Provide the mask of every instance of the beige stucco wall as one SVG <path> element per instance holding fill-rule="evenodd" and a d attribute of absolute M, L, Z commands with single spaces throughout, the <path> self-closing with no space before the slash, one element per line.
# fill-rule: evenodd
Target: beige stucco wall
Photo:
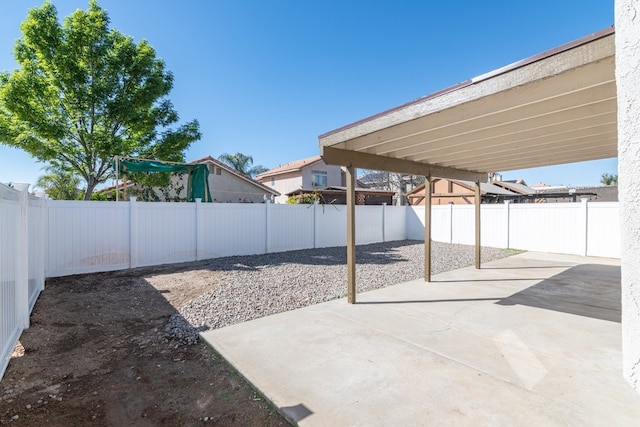
<path fill-rule="evenodd" d="M 615 0 L 616 52 L 616 72 L 618 115 L 618 150 L 619 200 L 621 204 L 621 214 L 622 318 L 623 366 L 624 376 L 636 390 L 640 391 L 640 3 L 636 0 Z"/>
<path fill-rule="evenodd" d="M 265 194 L 269 199 L 272 194 L 221 168 L 221 175 L 216 174 L 213 166 L 209 166 L 210 171 L 209 178 L 209 184 L 212 199 L 216 202 L 229 203 L 249 202 L 252 203 L 263 203 Z"/>
<path fill-rule="evenodd" d="M 312 181 L 313 171 L 322 171 L 327 172 L 327 186 L 341 186 L 341 170 L 340 166 L 330 165 L 326 165 L 323 161 L 307 166 L 302 169 L 302 184 L 305 189 L 312 189 Z"/>
<path fill-rule="evenodd" d="M 286 203 L 287 198 L 286 194 L 300 188 L 301 184 L 301 180 L 300 173 L 296 171 L 297 172 L 293 172 L 277 175 L 279 176 L 269 177 L 266 178 L 261 182 L 265 185 L 279 192 L 281 195 L 275 198 L 275 203 Z M 273 177 L 273 183 L 271 182 Z"/>
<path fill-rule="evenodd" d="M 273 177 L 266 177 L 259 182 L 279 192 L 281 196 L 275 198 L 275 203 L 286 203 L 287 198 L 286 194 L 302 188 L 307 189 L 312 189 L 312 171 L 327 171 L 327 186 L 341 186 L 341 166 L 327 165 L 323 162 L 318 162 L 305 167 L 300 170 L 280 174 Z"/>

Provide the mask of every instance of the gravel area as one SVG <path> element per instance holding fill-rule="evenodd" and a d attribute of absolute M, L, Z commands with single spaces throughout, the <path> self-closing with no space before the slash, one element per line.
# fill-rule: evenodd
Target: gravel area
<path fill-rule="evenodd" d="M 184 344 L 192 344 L 198 341 L 198 332 L 222 327 L 343 297 L 346 295 L 346 247 L 333 247 L 318 249 L 293 251 L 252 256 L 238 256 L 213 259 L 199 265 L 200 269 L 224 273 L 214 290 L 199 296 L 182 306 L 177 314 L 171 317 L 165 328 L 165 334 L 170 338 Z M 356 250 L 356 292 L 368 291 L 424 277 L 424 254 L 423 241 L 399 241 L 358 246 Z M 474 246 L 432 242 L 432 275 L 470 265 L 475 262 Z M 510 250 L 482 247 L 482 257 L 483 263 L 514 254 Z"/>

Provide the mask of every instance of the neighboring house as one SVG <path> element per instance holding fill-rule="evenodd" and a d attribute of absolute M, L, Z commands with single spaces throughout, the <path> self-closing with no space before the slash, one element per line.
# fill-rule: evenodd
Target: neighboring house
<path fill-rule="evenodd" d="M 592 201 L 617 201 L 617 186 L 584 187 L 548 186 L 541 184 L 534 186 L 527 186 L 525 182 L 521 180 L 515 181 L 494 181 L 490 183 L 480 183 L 481 195 L 481 203 L 502 203 L 506 200 L 516 203 L 578 202 L 585 197 Z M 433 179 L 432 200 L 432 205 L 453 204 L 475 204 L 475 183 L 470 181 L 439 179 Z M 424 205 L 424 186 L 423 184 L 407 194 L 410 205 Z"/>
<path fill-rule="evenodd" d="M 536 193 L 536 190 L 533 188 L 528 186 L 523 180 L 504 181 L 500 180 L 496 180 L 492 181 L 492 185 L 496 185 L 513 192 L 518 194 L 525 195 L 532 195 Z"/>
<path fill-rule="evenodd" d="M 338 187 L 346 185 L 342 170 L 340 166 L 326 165 L 319 155 L 313 157 L 299 160 L 287 163 L 267 171 L 256 176 L 255 180 L 276 192 L 280 193 L 280 196 L 276 196 L 275 201 L 279 203 L 286 203 L 288 194 L 298 190 L 307 190 L 311 192 L 324 189 L 328 187 Z"/>
<path fill-rule="evenodd" d="M 246 175 L 215 159 L 211 155 L 191 162 L 189 164 L 206 164 L 209 171 L 208 182 L 212 201 L 222 203 L 262 203 L 266 200 L 273 200 L 281 194 L 277 191 L 266 186 Z M 171 182 L 167 187 L 144 190 L 132 182 L 127 183 L 127 192 L 131 195 L 138 195 L 142 200 L 165 201 L 185 201 L 187 194 L 188 177 L 184 174 L 176 174 L 171 177 Z M 100 190 L 105 191 L 114 190 L 115 186 Z"/>
<path fill-rule="evenodd" d="M 575 187 L 561 186 L 551 186 L 544 184 L 537 184 L 531 187 L 536 191 L 537 202 L 550 203 L 556 202 L 560 203 L 573 202 L 579 201 L 583 198 L 587 198 L 593 202 L 618 202 L 618 187 L 615 185 L 608 186 L 604 185 L 600 186 L 579 186 Z"/>
<path fill-rule="evenodd" d="M 193 163 L 207 164 L 209 171 L 209 183 L 212 200 L 215 202 L 230 203 L 263 203 L 266 199 L 273 200 L 281 195 L 279 192 L 263 184 L 219 161 L 209 156 L 190 162 Z"/>
<path fill-rule="evenodd" d="M 576 190 L 580 192 L 586 192 L 595 193 L 595 198 L 591 197 L 590 198 L 591 201 L 602 202 L 618 202 L 618 185 L 603 185 L 601 186 L 596 186 L 576 187 Z"/>
<path fill-rule="evenodd" d="M 475 183 L 470 181 L 452 180 L 437 178 L 432 180 L 432 190 L 431 201 L 432 205 L 463 204 L 475 204 Z M 519 194 L 496 185 L 488 183 L 480 183 L 481 195 L 481 203 L 500 203 L 506 200 L 517 200 L 520 196 Z M 424 191 L 425 185 L 422 184 L 407 194 L 410 205 L 424 205 Z"/>
<path fill-rule="evenodd" d="M 528 186 L 522 180 L 512 181 L 508 181 L 496 180 L 491 183 L 493 184 L 522 195 L 514 202 L 529 203 L 567 202 L 575 202 L 584 197 L 589 197 L 596 194 L 585 192 L 578 192 L 574 189 L 570 189 L 563 186 L 548 188 L 552 191 L 545 191 L 534 186 Z"/>
<path fill-rule="evenodd" d="M 294 196 L 299 198 L 306 195 L 318 196 L 318 202 L 324 204 L 338 204 L 342 205 L 346 204 L 346 187 L 342 186 L 332 186 L 319 190 L 305 190 L 299 189 L 286 194 L 289 197 Z M 384 204 L 391 205 L 395 194 L 393 191 L 376 190 L 372 189 L 355 187 L 356 205 L 380 205 Z"/>

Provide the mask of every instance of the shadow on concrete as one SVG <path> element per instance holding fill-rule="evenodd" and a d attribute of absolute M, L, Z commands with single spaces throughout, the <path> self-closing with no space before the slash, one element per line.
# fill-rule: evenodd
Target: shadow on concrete
<path fill-rule="evenodd" d="M 585 264 L 572 267 L 563 272 L 544 280 L 537 284 L 497 302 L 501 305 L 523 305 L 616 322 L 621 323 L 621 310 L 620 267 L 600 264 Z"/>
<path fill-rule="evenodd" d="M 298 404 L 298 405 L 287 407 L 281 407 L 279 408 L 282 414 L 288 419 L 296 423 L 309 416 L 313 414 L 313 412 L 307 408 L 304 404 Z"/>

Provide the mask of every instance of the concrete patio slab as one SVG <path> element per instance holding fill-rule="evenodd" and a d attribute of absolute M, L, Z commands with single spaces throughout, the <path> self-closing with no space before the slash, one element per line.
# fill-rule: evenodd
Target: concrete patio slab
<path fill-rule="evenodd" d="M 384 425 L 549 425 L 640 425 L 640 397 L 621 377 L 620 272 L 618 260 L 530 252 L 485 264 L 481 270 L 466 268 L 433 276 L 433 282 L 413 281 L 358 295 L 358 304 L 350 305 L 342 299 L 202 333 L 202 338 L 231 363 L 290 419 L 301 426 Z"/>

